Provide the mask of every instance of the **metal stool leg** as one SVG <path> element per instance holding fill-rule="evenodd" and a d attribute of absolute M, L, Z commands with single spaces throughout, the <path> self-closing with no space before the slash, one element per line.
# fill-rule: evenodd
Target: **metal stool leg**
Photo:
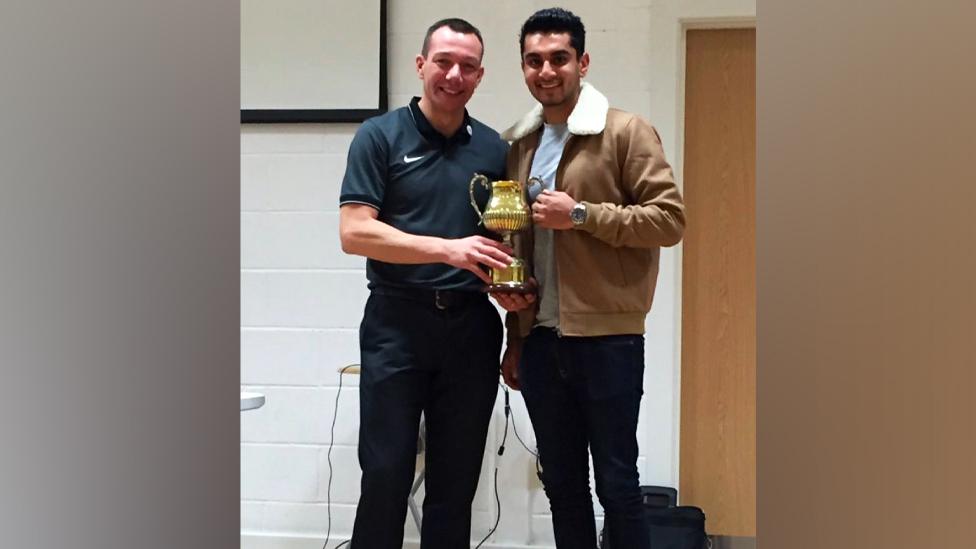
<path fill-rule="evenodd" d="M 425 479 L 425 466 L 421 466 L 420 470 L 416 476 L 410 491 L 408 498 L 408 506 L 418 531 L 421 532 L 422 517 L 420 508 L 414 498 Z M 422 417 L 419 429 L 418 444 L 418 455 L 423 455 L 425 451 L 425 427 L 424 418 Z"/>
<path fill-rule="evenodd" d="M 417 475 L 411 489 L 410 495 L 408 498 L 408 506 L 413 518 L 419 533 L 421 530 L 421 512 L 419 507 L 414 498 L 415 495 L 423 483 L 425 476 L 425 471 L 422 469 Z"/>
<path fill-rule="evenodd" d="M 423 465 L 417 474 L 411 488 L 408 498 L 408 507 L 419 533 L 421 531 L 422 517 L 420 508 L 414 498 L 420 487 L 424 483 L 425 475 L 425 469 Z M 417 455 L 423 455 L 425 451 L 426 440 L 424 419 L 422 416 L 419 428 Z M 351 364 L 339 369 L 340 374 L 346 373 L 355 374 L 360 374 L 360 364 Z"/>

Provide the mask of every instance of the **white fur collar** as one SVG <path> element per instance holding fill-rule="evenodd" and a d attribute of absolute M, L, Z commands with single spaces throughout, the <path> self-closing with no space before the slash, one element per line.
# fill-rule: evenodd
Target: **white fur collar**
<path fill-rule="evenodd" d="M 568 120 L 568 128 L 571 134 L 578 135 L 593 135 L 601 133 L 605 127 L 609 104 L 606 97 L 588 83 L 583 81 L 578 101 Z M 514 141 L 522 138 L 537 130 L 543 123 L 543 110 L 541 104 L 537 104 L 533 109 L 514 125 L 501 134 L 502 138 L 508 141 Z"/>

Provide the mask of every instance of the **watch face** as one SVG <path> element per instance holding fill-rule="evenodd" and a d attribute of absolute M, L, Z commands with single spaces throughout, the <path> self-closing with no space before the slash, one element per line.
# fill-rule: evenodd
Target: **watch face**
<path fill-rule="evenodd" d="M 585 206 L 578 204 L 571 209 L 570 215 L 572 222 L 577 225 L 580 225 L 585 222 L 586 216 L 586 211 Z"/>

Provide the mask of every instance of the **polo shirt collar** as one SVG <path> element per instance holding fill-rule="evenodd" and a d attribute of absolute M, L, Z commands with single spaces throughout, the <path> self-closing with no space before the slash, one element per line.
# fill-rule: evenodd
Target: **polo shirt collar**
<path fill-rule="evenodd" d="M 461 125 L 455 133 L 451 137 L 446 137 L 435 129 L 423 113 L 419 106 L 420 97 L 413 97 L 409 105 L 410 111 L 416 124 L 418 130 L 421 134 L 430 144 L 442 147 L 453 144 L 464 144 L 470 141 L 473 129 L 469 115 L 466 108 L 464 112 L 464 118 Z"/>

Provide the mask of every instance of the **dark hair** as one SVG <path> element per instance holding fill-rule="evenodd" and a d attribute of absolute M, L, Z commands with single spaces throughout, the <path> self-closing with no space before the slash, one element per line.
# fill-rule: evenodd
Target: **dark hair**
<path fill-rule="evenodd" d="M 482 48 L 482 56 L 484 51 L 484 44 L 482 36 L 479 30 L 466 20 L 458 18 L 446 18 L 436 22 L 429 27 L 424 38 L 421 51 L 421 55 L 426 58 L 428 54 L 430 41 L 432 34 L 439 29 L 445 26 L 458 33 L 475 35 L 481 44 Z"/>
<path fill-rule="evenodd" d="M 540 33 L 558 33 L 567 32 L 570 36 L 570 44 L 577 53 L 577 58 L 581 57 L 585 50 L 585 31 L 584 26 L 580 18 L 569 10 L 557 7 L 543 9 L 536 12 L 529 17 L 522 26 L 519 39 L 520 47 L 520 53 L 524 55 L 525 38 L 527 34 Z"/>

